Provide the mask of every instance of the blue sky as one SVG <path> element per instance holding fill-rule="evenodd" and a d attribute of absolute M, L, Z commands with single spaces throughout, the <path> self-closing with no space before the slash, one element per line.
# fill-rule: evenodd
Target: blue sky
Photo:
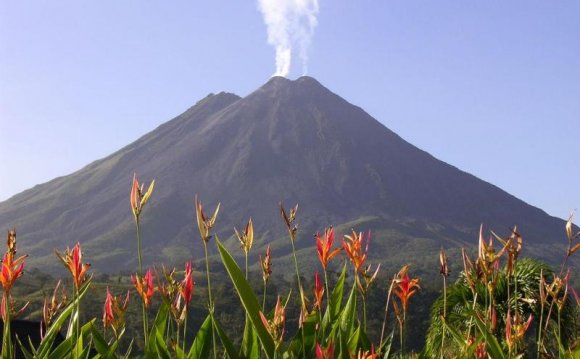
<path fill-rule="evenodd" d="M 562 218 L 580 205 L 580 1 L 419 1 L 321 0 L 318 21 L 309 51 L 308 74 L 347 100 L 359 106 L 408 141 L 444 161 L 496 185 L 551 214 Z M 70 173 L 99 158 L 108 155 L 180 113 L 210 92 L 228 91 L 243 96 L 265 83 L 274 71 L 274 49 L 268 44 L 266 28 L 255 1 L 16 1 L 0 0 L 0 201 L 39 183 Z M 294 79 L 302 74 L 300 63 L 294 62 L 289 76 Z"/>

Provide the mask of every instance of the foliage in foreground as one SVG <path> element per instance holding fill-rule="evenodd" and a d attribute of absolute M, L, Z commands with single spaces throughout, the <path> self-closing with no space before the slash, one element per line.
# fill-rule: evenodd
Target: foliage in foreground
<path fill-rule="evenodd" d="M 334 246 L 335 234 L 331 227 L 314 237 L 322 272 L 313 273 L 313 292 L 302 285 L 303 275 L 297 261 L 294 244 L 297 237 L 297 206 L 287 211 L 280 203 L 280 214 L 288 232 L 293 254 L 296 288 L 285 293 L 278 293 L 274 308 L 265 305 L 272 272 L 272 254 L 269 247 L 260 260 L 263 288 L 261 299 L 257 296 L 248 279 L 248 258 L 254 239 L 253 223 L 251 218 L 243 230 L 234 229 L 245 258 L 244 271 L 216 236 L 211 235 L 219 212 L 219 203 L 209 217 L 200 200 L 195 201 L 197 226 L 205 252 L 205 269 L 208 289 L 207 316 L 191 341 L 188 337 L 188 317 L 194 292 L 193 268 L 191 262 L 186 262 L 183 271 L 142 268 L 140 215 L 154 192 L 154 180 L 146 191 L 134 176 L 130 202 L 135 222 L 139 268 L 131 279 L 141 304 L 142 343 L 123 345 L 130 292 L 114 295 L 107 287 L 100 328 L 96 319 L 82 320 L 81 307 L 92 281 L 88 265 L 83 263 L 80 243 L 57 255 L 71 275 L 72 291 L 69 297 L 58 283 L 52 296 L 44 301 L 41 343 L 35 346 L 26 338 L 13 337 L 10 322 L 27 308 L 17 309 L 12 293 L 13 284 L 22 276 L 26 256 L 16 257 L 16 231 L 9 230 L 0 279 L 4 291 L 0 308 L 3 321 L 2 358 L 14 358 L 18 348 L 27 358 L 125 358 L 139 356 L 147 358 L 201 358 L 226 356 L 232 358 L 389 358 L 393 357 L 462 358 L 579 357 L 578 329 L 579 305 L 577 294 L 567 285 L 572 273 L 566 262 L 580 247 L 580 233 L 572 233 L 572 217 L 567 221 L 566 232 L 569 245 L 561 269 L 557 273 L 544 264 L 530 259 L 518 259 L 524 241 L 515 228 L 507 239 L 494 235 L 486 241 L 481 229 L 477 257 L 473 259 L 463 252 L 463 271 L 455 283 L 448 285 L 449 272 L 445 251 L 439 253 L 443 295 L 434 303 L 425 349 L 420 353 L 407 353 L 406 347 L 408 316 L 413 309 L 412 297 L 420 288 L 420 280 L 410 275 L 410 266 L 403 266 L 390 280 L 383 313 L 367 313 L 367 302 L 381 265 L 373 267 L 367 262 L 371 233 L 355 232 L 343 236 L 340 247 Z M 210 262 L 208 258 L 208 245 L 216 245 L 223 266 L 231 280 L 246 315 L 242 339 L 229 337 L 223 326 L 212 295 Z M 331 288 L 327 270 L 328 264 L 344 252 L 352 268 L 344 264 L 336 282 Z M 295 333 L 288 333 L 287 308 L 291 300 L 299 303 L 300 313 Z M 370 338 L 366 318 L 383 316 L 380 338 Z M 153 319 L 149 317 L 152 300 L 157 295 L 163 300 Z M 55 341 L 62 331 L 65 340 Z M 389 313 L 394 313 L 394 319 L 389 321 Z"/>

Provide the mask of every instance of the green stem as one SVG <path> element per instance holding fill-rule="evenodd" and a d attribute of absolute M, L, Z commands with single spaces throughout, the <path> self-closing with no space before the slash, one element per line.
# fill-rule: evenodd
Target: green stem
<path fill-rule="evenodd" d="M 264 282 L 263 299 L 262 304 L 262 311 L 265 313 L 266 294 L 267 288 L 267 282 L 266 280 L 262 281 Z"/>
<path fill-rule="evenodd" d="M 246 252 L 245 257 L 245 275 L 247 281 L 248 278 L 248 255 Z"/>
<path fill-rule="evenodd" d="M 294 238 L 291 238 L 292 250 L 294 261 L 296 273 L 299 289 L 299 293 L 301 301 L 301 310 L 305 308 L 307 308 L 306 307 L 302 293 L 302 287 L 299 273 L 299 269 L 296 254 L 294 242 Z M 303 327 L 301 331 L 302 339 L 302 349 L 304 359 L 306 357 L 305 344 L 305 337 Z"/>
<path fill-rule="evenodd" d="M 559 347 L 561 344 L 560 344 L 562 339 L 561 332 L 561 312 L 562 311 L 558 310 L 558 337 L 560 341 L 559 343 Z M 558 358 L 561 358 L 562 349 L 560 346 L 558 349 Z"/>
<path fill-rule="evenodd" d="M 540 320 L 538 329 L 539 333 L 538 331 L 537 351 L 537 359 L 541 358 L 540 357 L 540 353 L 542 342 L 542 328 L 543 316 L 544 308 L 544 304 L 542 301 L 541 305 Z"/>
<path fill-rule="evenodd" d="M 443 286 L 444 284 L 443 291 L 444 297 L 443 316 L 443 320 L 446 321 L 446 309 L 447 305 L 446 286 L 447 288 L 446 281 L 446 277 L 444 274 L 443 279 Z M 444 358 L 444 351 L 445 345 L 444 347 L 445 340 L 446 328 L 444 324 L 442 327 L 442 336 L 440 354 L 440 358 Z"/>
<path fill-rule="evenodd" d="M 140 224 L 139 217 L 136 217 L 136 231 L 138 251 L 139 280 L 143 280 L 142 259 L 142 250 L 140 230 Z M 148 339 L 148 322 L 147 311 L 145 306 L 145 302 L 142 301 L 142 318 L 144 335 L 144 339 L 145 347 L 147 347 Z"/>
<path fill-rule="evenodd" d="M 207 241 L 203 240 L 206 265 L 206 270 L 208 290 L 209 311 L 213 314 L 214 310 L 214 303 L 213 303 L 211 287 L 209 263 Z M 217 359 L 217 355 L 216 336 L 215 329 L 212 325 L 212 339 L 213 347 L 214 359 Z"/>
<path fill-rule="evenodd" d="M 186 309 L 186 313 L 184 321 L 183 339 L 183 341 L 182 352 L 186 355 L 185 349 L 186 347 L 186 340 L 187 326 L 187 322 L 188 312 Z"/>
<path fill-rule="evenodd" d="M 395 281 L 394 277 L 389 287 L 385 309 L 384 318 L 382 326 L 381 334 L 379 344 L 380 348 L 382 348 L 383 343 L 384 333 L 385 331 L 387 318 L 389 305 L 392 292 Z"/>
<path fill-rule="evenodd" d="M 11 358 L 13 357 L 12 353 L 11 332 L 10 304 L 9 300 L 10 294 L 4 291 L 4 299 L 5 307 L 4 309 L 5 313 L 5 317 L 3 330 L 2 353 L 2 358 Z"/>

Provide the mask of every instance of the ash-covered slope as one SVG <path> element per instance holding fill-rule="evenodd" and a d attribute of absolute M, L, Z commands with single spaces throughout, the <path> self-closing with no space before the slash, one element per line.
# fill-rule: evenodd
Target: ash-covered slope
<path fill-rule="evenodd" d="M 561 241 L 564 223 L 529 205 L 496 187 L 443 162 L 408 143 L 360 109 L 334 94 L 311 77 L 303 77 L 294 81 L 276 77 L 245 98 L 225 93 L 210 95 L 184 113 L 107 158 L 95 162 L 75 173 L 32 188 L 0 204 L 0 224 L 18 228 L 22 250 L 32 254 L 37 263 L 52 261 L 52 250 L 81 241 L 99 270 L 133 269 L 136 261 L 134 231 L 128 197 L 132 175 L 137 172 L 141 180 L 157 179 L 156 191 L 144 214 L 143 222 L 145 257 L 146 262 L 179 262 L 197 253 L 198 242 L 193 201 L 196 192 L 209 207 L 223 203 L 216 230 L 222 239 L 232 235 L 234 225 L 240 227 L 251 215 L 256 223 L 256 232 L 262 235 L 256 247 L 285 235 L 276 206 L 281 199 L 287 206 L 300 203 L 299 220 L 302 230 L 298 246 L 312 246 L 311 234 L 325 225 L 346 223 L 376 230 L 377 256 L 387 257 L 389 234 L 400 239 L 418 239 L 438 247 L 441 243 L 456 244 L 471 239 L 482 222 L 502 233 L 515 224 L 519 225 L 532 247 L 545 248 L 555 241 Z M 279 243 L 279 254 L 284 254 L 285 246 Z"/>

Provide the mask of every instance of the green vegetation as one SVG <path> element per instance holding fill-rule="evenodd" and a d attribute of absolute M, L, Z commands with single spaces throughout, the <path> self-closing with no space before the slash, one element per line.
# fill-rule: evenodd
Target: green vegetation
<path fill-rule="evenodd" d="M 0 279 L 3 288 L 2 311 L 3 326 L 2 358 L 13 358 L 17 349 L 27 358 L 205 358 L 209 357 L 252 358 L 537 358 L 545 357 L 576 358 L 580 355 L 579 329 L 580 303 L 571 286 L 572 269 L 567 261 L 579 248 L 580 233 L 573 233 L 572 218 L 566 224 L 568 246 L 563 263 L 557 272 L 539 261 L 519 257 L 524 242 L 516 228 L 506 239 L 495 235 L 486 240 L 481 229 L 476 258 L 462 250 L 463 263 L 449 263 L 443 250 L 429 262 L 441 275 L 441 291 L 434 282 L 422 283 L 409 264 L 385 275 L 385 266 L 370 264 L 369 255 L 372 251 L 371 234 L 353 231 L 343 237 L 339 246 L 334 245 L 335 229 L 329 228 L 314 237 L 321 270 L 307 274 L 297 259 L 307 249 L 294 247 L 298 229 L 298 206 L 288 211 L 280 203 L 280 212 L 292 246 L 292 265 L 273 275 L 271 250 L 261 254 L 258 269 L 248 261 L 254 238 L 252 219 L 242 231 L 234 230 L 244 257 L 242 266 L 213 232 L 219 211 L 219 203 L 211 216 L 206 216 L 202 203 L 196 199 L 197 224 L 205 252 L 204 261 L 185 263 L 184 269 L 151 268 L 142 260 L 140 242 L 140 216 L 154 188 L 153 182 L 146 193 L 135 177 L 131 194 L 131 204 L 136 226 L 139 272 L 131 275 L 91 275 L 79 244 L 57 255 L 70 275 L 63 285 L 37 270 L 29 273 L 30 281 L 20 281 L 26 256 L 16 257 L 16 231 L 9 231 Z M 41 318 L 44 325 L 41 343 L 33 346 L 26 338 L 12 337 L 10 320 L 27 311 L 30 318 Z M 450 268 L 461 268 L 456 282 L 448 284 Z M 208 256 L 208 246 L 215 246 L 219 259 Z M 32 303 L 22 311 L 22 296 Z M 63 333 L 64 341 L 55 342 L 58 332 Z M 202 282 L 194 286 L 194 277 Z M 428 323 L 422 320 L 430 315 Z"/>

